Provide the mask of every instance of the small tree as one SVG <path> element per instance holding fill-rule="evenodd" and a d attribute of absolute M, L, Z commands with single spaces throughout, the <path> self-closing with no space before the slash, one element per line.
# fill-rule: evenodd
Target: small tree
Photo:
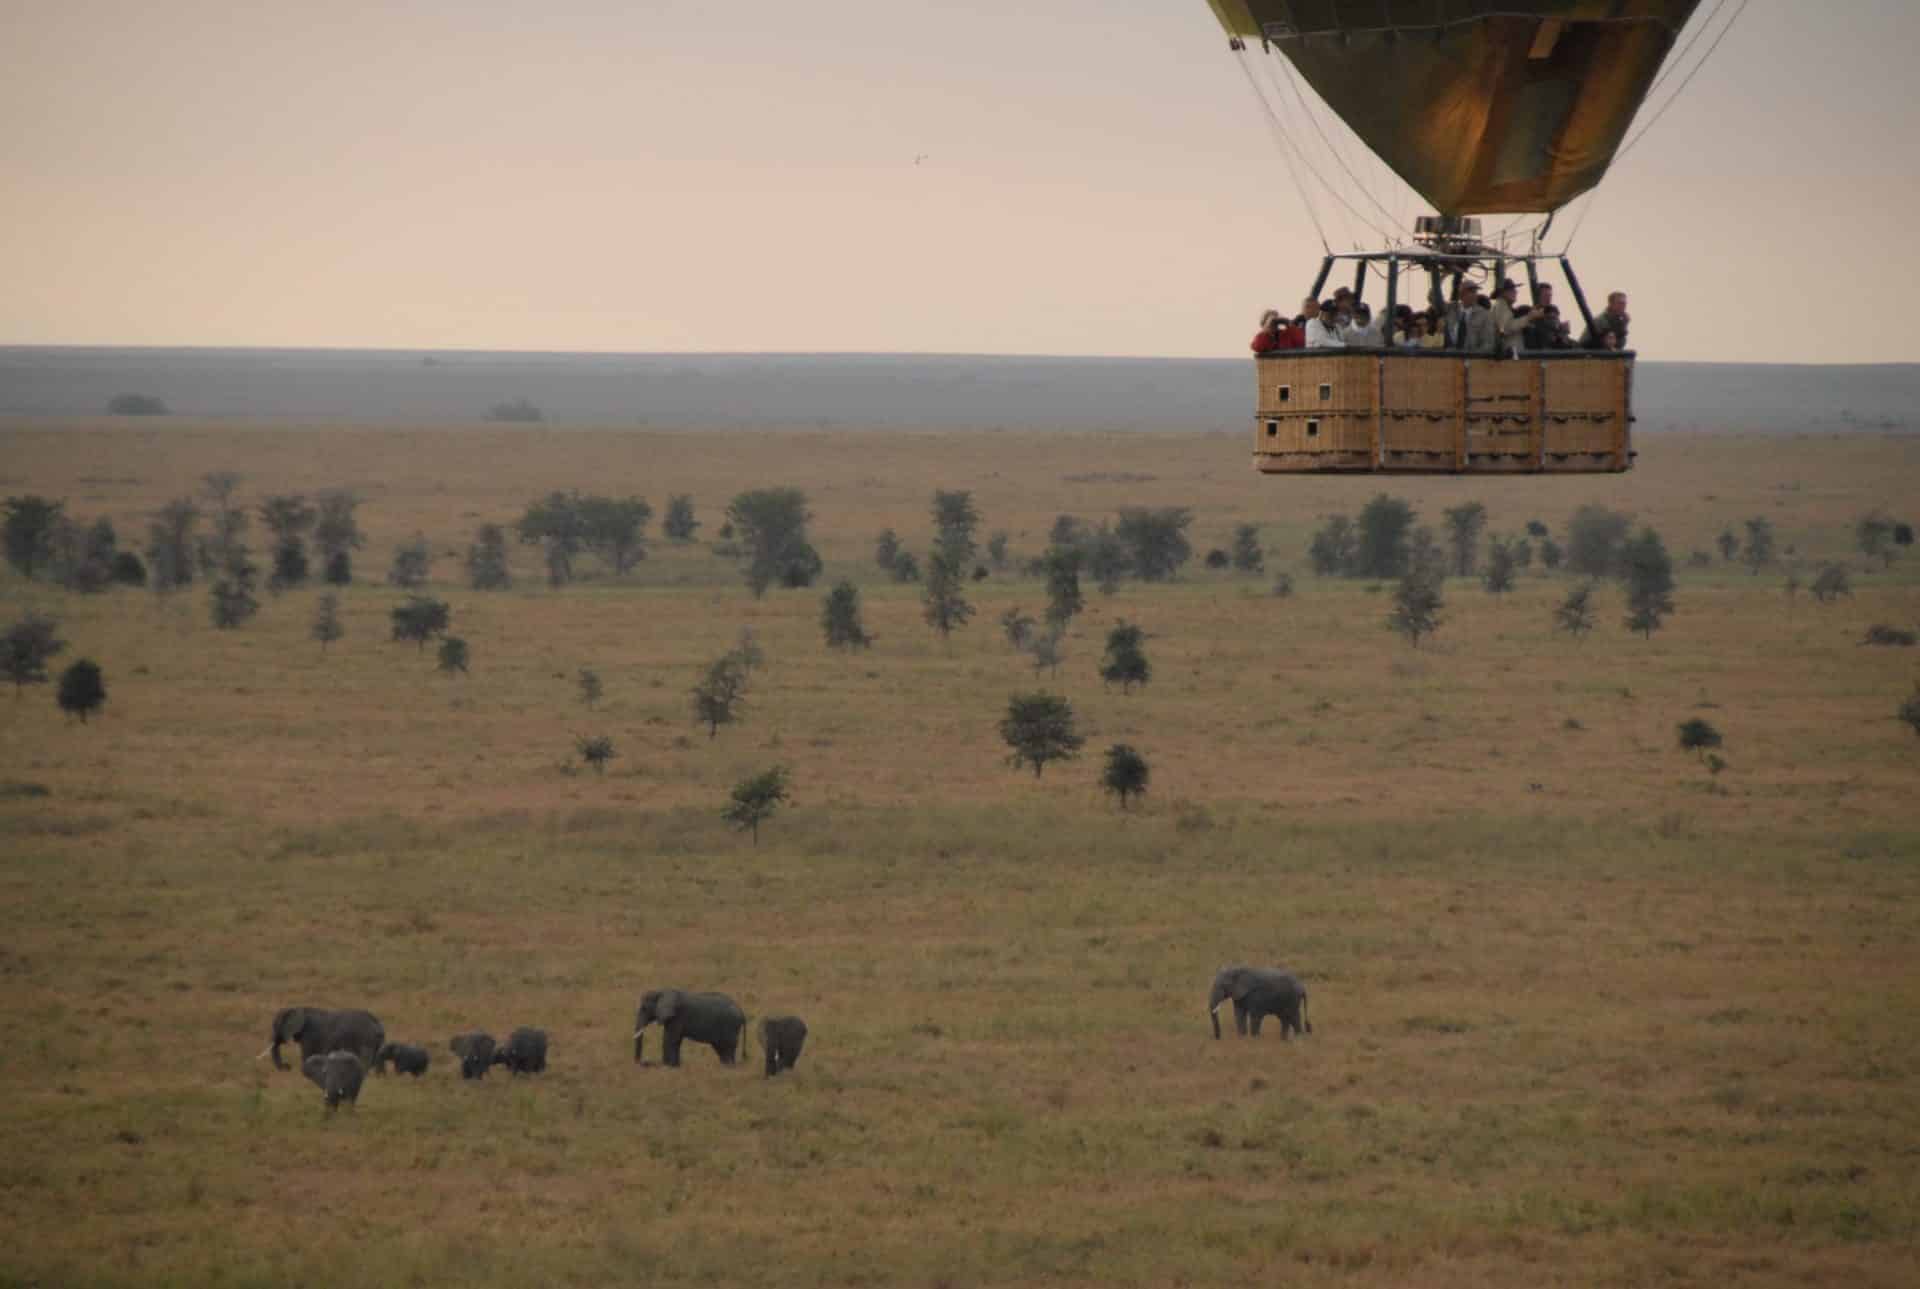
<path fill-rule="evenodd" d="M 117 394 L 110 399 L 107 406 L 109 414 L 119 416 L 165 416 L 171 414 L 168 405 L 158 397 L 142 394 Z"/>
<path fill-rule="evenodd" d="M 314 541 L 323 558 L 326 579 L 332 585 L 348 585 L 351 580 L 351 552 L 364 546 L 364 536 L 357 522 L 358 497 L 346 489 L 335 489 L 320 493 L 316 500 L 317 513 L 313 531 Z"/>
<path fill-rule="evenodd" d="M 1127 552 L 1132 573 L 1144 581 L 1160 581 L 1172 578 L 1191 555 L 1191 546 L 1185 533 L 1192 521 L 1192 511 L 1184 507 L 1124 507 L 1119 511 L 1114 533 Z"/>
<path fill-rule="evenodd" d="M 1057 677 L 1058 668 L 1064 660 L 1063 637 L 1059 630 L 1050 628 L 1047 632 L 1033 634 L 1027 647 L 1033 659 L 1036 674 L 1044 669 L 1050 677 Z"/>
<path fill-rule="evenodd" d="M 1476 570 L 1479 542 L 1487 522 L 1487 513 L 1483 504 L 1476 501 L 1470 501 L 1442 512 L 1447 526 L 1447 537 L 1451 554 L 1451 571 L 1454 576 L 1471 577 Z"/>
<path fill-rule="evenodd" d="M 1622 557 L 1631 528 L 1631 517 L 1591 503 L 1578 509 L 1569 523 L 1566 562 L 1571 571 L 1589 577 L 1615 576 L 1623 571 Z"/>
<path fill-rule="evenodd" d="M 1804 585 L 1798 571 L 1790 570 L 1783 584 L 1783 589 L 1788 602 L 1789 618 L 1792 618 L 1797 601 L 1797 597 Z"/>
<path fill-rule="evenodd" d="M 999 624 L 1009 647 L 1017 651 L 1025 650 L 1032 638 L 1036 623 L 1034 619 L 1017 606 L 1008 609 L 1000 617 Z"/>
<path fill-rule="evenodd" d="M 1151 666 L 1143 651 L 1145 633 L 1140 627 L 1123 621 L 1117 624 L 1109 631 L 1106 643 L 1106 650 L 1100 672 L 1104 684 L 1122 683 L 1124 693 L 1129 693 L 1133 684 L 1145 685 L 1151 678 Z"/>
<path fill-rule="evenodd" d="M 66 642 L 59 638 L 57 620 L 47 616 L 30 612 L 9 627 L 0 639 L 0 676 L 15 684 L 17 698 L 26 685 L 45 683 L 48 679 L 48 662 L 66 648 Z"/>
<path fill-rule="evenodd" d="M 741 628 L 731 655 L 749 675 L 766 663 L 766 652 L 759 642 L 754 626 L 747 625 Z"/>
<path fill-rule="evenodd" d="M 1488 592 L 1497 595 L 1508 593 L 1514 588 L 1519 563 L 1515 550 L 1518 541 L 1496 537 L 1489 542 L 1487 569 L 1484 576 L 1484 583 Z"/>
<path fill-rule="evenodd" d="M 505 590 L 511 587 L 511 575 L 508 560 L 507 535 L 504 526 L 488 522 L 478 529 L 474 543 L 469 546 L 466 557 L 466 567 L 471 588 L 477 591 Z"/>
<path fill-rule="evenodd" d="M 444 674 L 467 674 L 469 670 L 470 652 L 467 643 L 460 637 L 448 636 L 441 640 L 437 653 L 437 669 Z"/>
<path fill-rule="evenodd" d="M 492 422 L 534 424 L 545 423 L 543 411 L 522 396 L 513 400 L 492 404 L 488 411 L 486 419 Z"/>
<path fill-rule="evenodd" d="M 1695 753 L 1704 763 L 1708 752 L 1723 746 L 1723 737 L 1716 728 L 1704 719 L 1692 718 L 1678 725 L 1678 742 L 1681 749 Z"/>
<path fill-rule="evenodd" d="M 1399 578 L 1406 571 L 1409 541 L 1414 525 L 1415 511 L 1407 501 L 1378 493 L 1362 509 L 1358 516 L 1354 565 L 1350 575 L 1379 579 Z"/>
<path fill-rule="evenodd" d="M 1003 530 L 996 530 L 989 538 L 986 549 L 990 564 L 997 573 L 1006 571 L 1011 561 L 1008 548 L 1010 537 L 1009 533 Z"/>
<path fill-rule="evenodd" d="M 1219 548 L 1213 548 L 1208 551 L 1203 561 L 1206 568 L 1214 571 L 1223 570 L 1231 566 L 1231 557 L 1226 550 Z"/>
<path fill-rule="evenodd" d="M 825 598 L 822 615 L 822 625 L 828 647 L 839 649 L 864 649 L 872 643 L 872 637 L 867 634 L 862 624 L 858 590 L 851 581 L 841 580 Z"/>
<path fill-rule="evenodd" d="M 617 755 L 613 739 L 605 734 L 594 736 L 577 736 L 575 744 L 576 750 L 583 761 L 598 774 L 603 774 L 606 767 Z"/>
<path fill-rule="evenodd" d="M 807 540 L 807 526 L 812 516 L 804 493 L 795 487 L 753 490 L 736 495 L 728 507 L 728 520 L 735 526 L 748 560 L 743 574 L 751 592 L 757 599 L 774 583 L 796 589 L 811 585 L 822 569 L 820 557 Z"/>
<path fill-rule="evenodd" d="M 1129 799 L 1142 797 L 1147 789 L 1150 777 L 1150 768 L 1146 760 L 1132 747 L 1126 744 L 1114 744 L 1107 750 L 1105 764 L 1101 779 L 1102 788 L 1116 798 L 1122 810 L 1128 809 Z"/>
<path fill-rule="evenodd" d="M 63 672 L 59 680 L 56 698 L 61 710 L 70 716 L 78 716 L 83 724 L 105 703 L 107 695 L 101 668 L 89 659 L 82 658 L 76 661 Z"/>
<path fill-rule="evenodd" d="M 251 568 L 244 566 L 212 583 L 209 594 L 211 622 L 217 629 L 226 630 L 237 629 L 257 613 L 260 604 L 252 591 Z"/>
<path fill-rule="evenodd" d="M 578 671 L 576 683 L 580 700 L 589 711 L 593 710 L 602 697 L 604 690 L 602 679 L 596 671 L 582 666 Z"/>
<path fill-rule="evenodd" d="M 392 640 L 414 642 L 421 653 L 429 641 L 447 631 L 450 625 L 450 607 L 446 602 L 422 595 L 411 595 L 403 604 L 396 606 L 390 611 Z"/>
<path fill-rule="evenodd" d="M 346 586 L 352 584 L 352 560 L 350 552 L 345 550 L 337 550 L 327 557 L 323 577 L 326 583 L 333 586 Z"/>
<path fill-rule="evenodd" d="M 1046 620 L 1056 633 L 1064 631 L 1066 626 L 1085 606 L 1079 578 L 1081 555 L 1077 548 L 1054 546 L 1042 557 L 1047 598 Z"/>
<path fill-rule="evenodd" d="M 322 645 L 323 655 L 332 643 L 343 637 L 344 627 L 339 616 L 339 602 L 337 594 L 329 592 L 319 596 L 310 630 L 311 637 Z"/>
<path fill-rule="evenodd" d="M 1816 576 L 1810 588 L 1810 593 L 1817 602 L 1824 604 L 1843 596 L 1851 597 L 1850 575 L 1844 566 L 1830 563 L 1824 566 Z"/>
<path fill-rule="evenodd" d="M 4 519 L 0 523 L 0 530 L 4 535 L 4 550 L 7 561 L 25 578 L 31 580 L 52 555 L 55 533 L 64 519 L 64 503 L 32 494 L 8 497 L 0 506 Z"/>
<path fill-rule="evenodd" d="M 200 516 L 197 504 L 190 498 L 179 498 L 165 505 L 149 525 L 148 563 L 150 568 L 150 583 L 156 591 L 167 592 L 189 585 L 194 578 L 196 537 L 195 532 Z"/>
<path fill-rule="evenodd" d="M 742 780 L 733 788 L 728 806 L 722 811 L 722 818 L 737 829 L 749 830 L 757 847 L 758 827 L 774 815 L 779 808 L 790 803 L 790 787 L 788 774 L 785 767 L 776 767 Z"/>
<path fill-rule="evenodd" d="M 1723 562 L 1732 563 L 1740 552 L 1740 540 L 1733 530 L 1731 526 L 1726 526 L 1715 540 Z"/>
<path fill-rule="evenodd" d="M 916 557 L 909 552 L 903 550 L 898 553 L 891 568 L 891 574 L 895 582 L 905 584 L 918 583 L 921 578 L 920 566 Z"/>
<path fill-rule="evenodd" d="M 1258 526 L 1253 524 L 1243 524 L 1236 527 L 1231 553 L 1232 565 L 1236 571 L 1252 574 L 1263 573 L 1265 553 L 1260 543 Z"/>
<path fill-rule="evenodd" d="M 1858 520 L 1855 534 L 1857 548 L 1870 559 L 1880 559 L 1884 566 L 1889 566 L 1899 551 L 1895 540 L 1897 525 L 1884 511 L 1876 510 Z"/>
<path fill-rule="evenodd" d="M 1593 602 L 1595 583 L 1584 582 L 1571 588 L 1566 596 L 1554 611 L 1554 629 L 1568 634 L 1581 642 L 1596 624 L 1596 608 Z"/>
<path fill-rule="evenodd" d="M 663 521 L 663 531 L 668 540 L 684 542 L 693 540 L 700 524 L 695 515 L 692 497 L 688 494 L 673 494 L 669 498 Z"/>
<path fill-rule="evenodd" d="M 1410 567 L 1397 584 L 1393 601 L 1394 606 L 1387 619 L 1390 629 L 1406 637 L 1413 647 L 1418 648 L 1422 638 L 1436 632 L 1441 624 L 1440 610 L 1443 606 L 1441 579 L 1430 570 Z"/>
<path fill-rule="evenodd" d="M 747 675 L 736 655 L 728 654 L 710 664 L 702 680 L 692 691 L 694 713 L 698 722 L 708 724 L 710 738 L 716 737 L 719 726 L 736 722 L 744 704 Z"/>
<path fill-rule="evenodd" d="M 1659 536 L 1650 528 L 1645 528 L 1623 548 L 1620 555 L 1627 581 L 1627 626 L 1648 638 L 1662 626 L 1664 617 L 1673 612 L 1672 592 L 1674 580 L 1671 561 Z"/>
<path fill-rule="evenodd" d="M 1525 530 L 1528 536 L 1536 540 L 1546 539 L 1549 535 L 1549 529 L 1544 522 L 1536 518 L 1528 521 L 1525 526 Z"/>
<path fill-rule="evenodd" d="M 396 549 L 387 579 L 390 584 L 403 590 L 416 590 L 427 585 L 431 562 L 430 548 L 423 534 L 417 532 L 410 540 Z"/>
<path fill-rule="evenodd" d="M 977 549 L 974 537 L 980 518 L 969 491 L 934 491 L 932 518 L 934 529 L 934 558 L 945 557 L 958 569 L 964 569 L 974 562 Z"/>
<path fill-rule="evenodd" d="M 1550 537 L 1541 540 L 1540 549 L 1540 557 L 1543 567 L 1550 572 L 1557 570 L 1563 562 L 1564 554 L 1562 547 Z"/>
<path fill-rule="evenodd" d="M 1772 564 L 1775 558 L 1775 537 L 1772 522 L 1764 517 L 1754 517 L 1745 521 L 1747 535 L 1744 552 L 1744 561 L 1755 576 L 1764 568 Z"/>
<path fill-rule="evenodd" d="M 278 539 L 273 549 L 272 565 L 267 588 L 276 593 L 303 585 L 311 574 L 304 541 L 296 535 Z"/>
<path fill-rule="evenodd" d="M 1012 696 L 1006 715 L 999 724 L 1000 735 L 1013 751 L 1009 763 L 1016 769 L 1030 766 L 1038 779 L 1047 763 L 1076 757 L 1085 740 L 1077 733 L 1072 708 L 1065 698 L 1043 692 Z"/>
<path fill-rule="evenodd" d="M 1920 684 L 1916 684 L 1915 692 L 1906 699 L 1896 713 L 1897 718 L 1913 729 L 1916 735 L 1920 735 Z"/>
<path fill-rule="evenodd" d="M 1271 588 L 1271 594 L 1276 598 L 1290 598 L 1294 592 L 1294 579 L 1290 573 L 1282 572 L 1276 576 Z"/>
<path fill-rule="evenodd" d="M 139 556 L 133 552 L 124 550 L 116 552 L 110 566 L 110 575 L 113 582 L 118 585 L 139 587 L 146 584 L 148 576 L 146 566 Z"/>
<path fill-rule="evenodd" d="M 1315 576 L 1351 576 L 1357 571 L 1359 543 L 1357 532 L 1350 517 L 1342 514 L 1329 517 L 1313 537 L 1308 552 L 1310 563 Z"/>
<path fill-rule="evenodd" d="M 897 562 L 904 551 L 896 532 L 891 527 L 883 530 L 875 541 L 874 556 L 876 564 L 885 571 L 893 575 Z"/>
<path fill-rule="evenodd" d="M 950 552 L 936 549 L 929 557 L 929 574 L 923 596 L 925 621 L 941 636 L 943 643 L 950 647 L 951 630 L 963 627 L 976 611 L 965 599 L 965 584 L 960 565 L 955 563 Z"/>
<path fill-rule="evenodd" d="M 1133 551 L 1121 535 L 1103 522 L 1098 528 L 1085 534 L 1076 550 L 1082 555 L 1087 575 L 1104 596 L 1114 594 L 1123 580 L 1137 571 Z"/>

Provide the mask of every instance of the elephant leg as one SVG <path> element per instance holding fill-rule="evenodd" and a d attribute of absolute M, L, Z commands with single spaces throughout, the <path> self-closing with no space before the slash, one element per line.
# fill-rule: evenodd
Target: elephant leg
<path fill-rule="evenodd" d="M 730 1066 L 736 1063 L 736 1056 L 738 1048 L 738 1035 L 719 1039 L 713 1044 L 722 1064 Z"/>
<path fill-rule="evenodd" d="M 1251 1036 L 1257 1039 L 1260 1035 L 1261 1028 L 1265 1013 L 1255 1008 L 1250 1014 L 1250 1026 Z"/>
<path fill-rule="evenodd" d="M 1248 1008 L 1244 1003 L 1236 1000 L 1234 1004 L 1234 1016 L 1236 1032 L 1239 1036 L 1246 1037 L 1249 1031 Z M 1256 1018 L 1253 1032 L 1257 1035 L 1258 1031 Z"/>
<path fill-rule="evenodd" d="M 678 1067 L 680 1063 L 680 1049 L 683 1035 L 678 1025 L 671 1022 L 666 1026 L 663 1038 L 663 1064 L 668 1067 Z"/>

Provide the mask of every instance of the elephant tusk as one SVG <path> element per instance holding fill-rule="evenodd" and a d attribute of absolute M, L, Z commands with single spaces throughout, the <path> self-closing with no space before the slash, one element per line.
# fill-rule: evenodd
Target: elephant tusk
<path fill-rule="evenodd" d="M 256 1056 L 256 1060 L 265 1059 L 270 1055 L 273 1049 L 272 1045 L 264 1049 Z"/>
<path fill-rule="evenodd" d="M 638 1040 L 644 1033 L 644 1028 L 635 1031 L 633 1037 Z"/>
<path fill-rule="evenodd" d="M 1219 1007 L 1221 1003 L 1216 1003 L 1209 1008 L 1210 1015 L 1216 1015 Z"/>

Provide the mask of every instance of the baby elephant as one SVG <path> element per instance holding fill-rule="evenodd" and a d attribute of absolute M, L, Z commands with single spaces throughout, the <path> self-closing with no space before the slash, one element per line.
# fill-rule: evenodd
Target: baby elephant
<path fill-rule="evenodd" d="M 391 1059 L 396 1073 L 412 1075 L 417 1078 L 425 1074 L 430 1066 L 430 1055 L 427 1049 L 414 1045 L 387 1043 L 378 1050 L 373 1071 L 377 1074 L 384 1074 L 387 1063 Z"/>
<path fill-rule="evenodd" d="M 765 1056 L 765 1076 L 771 1078 L 783 1070 L 792 1069 L 798 1062 L 807 1033 L 806 1023 L 795 1015 L 766 1016 L 759 1022 L 758 1033 Z"/>
<path fill-rule="evenodd" d="M 364 1067 L 357 1054 L 344 1050 L 336 1050 L 324 1055 L 316 1055 L 306 1058 L 302 1067 L 303 1074 L 322 1090 L 329 1113 L 333 1112 L 342 1101 L 356 1106 L 364 1075 Z"/>
<path fill-rule="evenodd" d="M 547 1036 L 543 1029 L 521 1026 L 513 1031 L 505 1044 L 494 1053 L 491 1063 L 506 1066 L 511 1074 L 538 1073 L 546 1070 Z"/>
<path fill-rule="evenodd" d="M 483 1079 L 494 1060 L 497 1045 L 492 1036 L 483 1032 L 471 1032 L 456 1036 L 449 1042 L 450 1049 L 460 1058 L 462 1078 L 467 1079 Z"/>

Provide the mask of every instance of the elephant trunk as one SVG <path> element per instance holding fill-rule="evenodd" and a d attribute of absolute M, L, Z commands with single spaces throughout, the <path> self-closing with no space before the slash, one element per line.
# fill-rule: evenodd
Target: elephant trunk
<path fill-rule="evenodd" d="M 270 1056 L 274 1067 L 279 1070 L 284 1071 L 290 1068 L 281 1058 L 280 1049 L 284 1040 L 277 1032 L 270 1046 L 261 1053 L 261 1058 Z"/>
<path fill-rule="evenodd" d="M 1218 1017 L 1218 1009 L 1228 997 L 1228 991 L 1216 983 L 1209 996 L 1209 1013 L 1214 1039 L 1219 1040 L 1222 1036 L 1220 1024 Z"/>

